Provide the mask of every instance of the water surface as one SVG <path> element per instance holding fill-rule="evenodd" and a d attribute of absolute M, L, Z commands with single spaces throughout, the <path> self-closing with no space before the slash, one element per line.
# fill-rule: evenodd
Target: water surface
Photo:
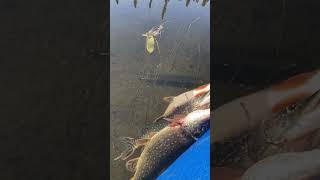
<path fill-rule="evenodd" d="M 110 81 L 111 113 L 110 121 L 111 129 L 111 157 L 112 159 L 119 155 L 124 148 L 119 141 L 120 137 L 127 136 L 137 138 L 154 129 L 158 129 L 164 126 L 166 123 L 153 124 L 152 121 L 161 114 L 163 113 L 167 105 L 162 99 L 163 97 L 176 95 L 202 84 L 210 81 L 210 10 L 208 1 L 185 1 L 173 0 L 169 1 L 165 0 L 152 1 L 146 0 L 118 0 L 110 2 L 110 52 L 111 56 L 110 61 L 111 83 Z M 160 37 L 156 37 L 159 43 L 160 55 L 157 48 L 152 54 L 148 54 L 145 48 L 145 38 L 141 35 L 153 27 L 160 25 L 163 21 L 167 21 L 164 25 L 164 30 Z M 122 180 L 130 178 L 133 174 L 125 170 L 125 161 L 110 161 L 111 180 Z M 133 158 L 139 156 L 137 153 Z"/>

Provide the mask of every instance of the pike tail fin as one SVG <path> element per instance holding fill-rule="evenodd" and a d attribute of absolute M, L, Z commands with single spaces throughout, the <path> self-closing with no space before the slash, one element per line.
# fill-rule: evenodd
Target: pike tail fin
<path fill-rule="evenodd" d="M 134 173 L 136 170 L 137 163 L 139 159 L 139 157 L 132 159 L 126 162 L 126 169 L 131 172 Z"/>
<path fill-rule="evenodd" d="M 129 137 L 123 137 L 121 141 L 120 139 L 120 142 L 125 144 L 129 146 L 129 147 L 126 148 L 118 157 L 114 158 L 115 161 L 121 159 L 121 160 L 125 160 L 134 154 L 134 153 L 136 149 L 136 147 L 134 143 L 134 139 Z"/>
<path fill-rule="evenodd" d="M 122 152 L 119 156 L 114 159 L 114 160 L 118 160 L 120 159 L 125 160 L 132 156 L 139 147 L 144 146 L 149 142 L 150 138 L 144 138 L 136 139 L 129 137 L 123 137 L 121 141 L 120 139 L 120 142 L 127 144 L 129 147 Z M 152 134 L 149 136 L 152 137 Z"/>

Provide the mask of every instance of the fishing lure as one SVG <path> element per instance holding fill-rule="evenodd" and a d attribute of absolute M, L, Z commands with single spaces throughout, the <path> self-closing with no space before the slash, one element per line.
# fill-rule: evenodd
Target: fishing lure
<path fill-rule="evenodd" d="M 157 27 L 155 26 L 150 29 L 150 30 L 143 34 L 141 35 L 144 37 L 146 37 L 146 48 L 147 52 L 151 54 L 154 51 L 155 47 L 154 47 L 156 43 L 158 50 L 160 55 L 160 50 L 158 42 L 156 38 L 157 36 L 161 36 L 161 34 L 163 30 L 164 26 L 163 26 L 165 22 L 164 22 L 162 23 Z"/>

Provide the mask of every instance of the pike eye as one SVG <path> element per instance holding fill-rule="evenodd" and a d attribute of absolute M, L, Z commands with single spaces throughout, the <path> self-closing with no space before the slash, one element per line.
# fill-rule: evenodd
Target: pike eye
<path fill-rule="evenodd" d="M 295 104 L 291 105 L 289 107 L 290 110 L 295 110 L 296 106 Z"/>
<path fill-rule="evenodd" d="M 294 104 L 292 105 L 288 105 L 290 106 L 286 107 L 285 111 L 286 113 L 290 113 L 294 111 L 296 107 L 296 105 Z"/>

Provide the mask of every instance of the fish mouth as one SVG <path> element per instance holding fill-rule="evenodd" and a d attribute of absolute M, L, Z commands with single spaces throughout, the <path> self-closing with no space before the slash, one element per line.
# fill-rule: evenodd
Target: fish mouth
<path fill-rule="evenodd" d="M 302 113 L 304 114 L 318 110 L 319 112 L 320 110 L 320 109 L 318 109 L 320 105 L 320 89 L 318 90 L 312 95 L 306 99 L 306 100 L 303 104 L 304 107 Z"/>

